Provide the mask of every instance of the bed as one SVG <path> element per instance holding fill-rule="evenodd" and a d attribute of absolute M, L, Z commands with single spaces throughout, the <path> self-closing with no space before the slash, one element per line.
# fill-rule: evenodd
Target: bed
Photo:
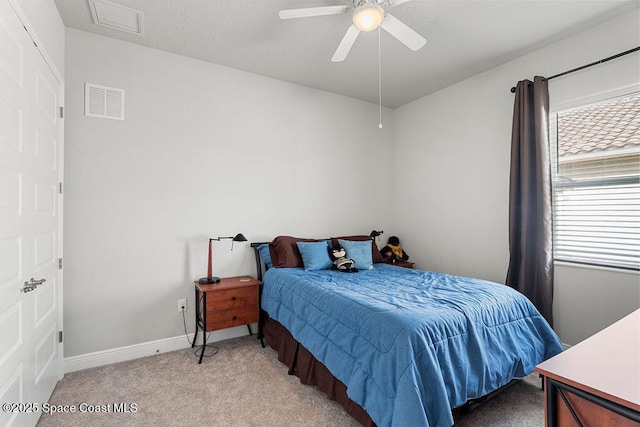
<path fill-rule="evenodd" d="M 317 385 L 331 397 L 339 401 L 360 423 L 384 426 L 450 426 L 454 424 L 453 410 L 502 388 L 515 378 L 521 378 L 532 372 L 537 364 L 561 352 L 562 348 L 558 337 L 528 299 L 510 287 L 477 279 L 398 267 L 377 262 L 375 243 L 367 236 L 351 236 L 329 239 L 303 239 L 280 235 L 269 244 L 255 244 L 260 276 L 263 286 L 261 298 L 262 324 L 268 343 L 278 351 L 280 359 L 305 382 Z M 368 245 L 371 257 L 363 261 L 356 259 L 360 267 L 358 273 L 341 273 L 323 264 L 318 268 L 300 251 L 307 246 L 316 246 L 316 255 L 321 256 L 321 245 L 350 244 L 358 241 L 347 249 L 347 254 L 361 258 L 363 245 Z"/>

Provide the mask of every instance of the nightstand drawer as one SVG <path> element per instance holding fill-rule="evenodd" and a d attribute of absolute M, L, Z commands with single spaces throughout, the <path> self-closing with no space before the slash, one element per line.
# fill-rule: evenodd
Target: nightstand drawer
<path fill-rule="evenodd" d="M 257 305 L 258 299 L 258 286 L 249 286 L 251 287 L 236 288 L 210 292 L 207 296 L 207 313 L 214 311 L 236 307 L 241 307 L 247 305 Z"/>
<path fill-rule="evenodd" d="M 257 299 L 251 304 L 240 307 L 235 307 L 207 312 L 207 330 L 216 330 L 258 322 L 259 315 L 258 310 Z"/>

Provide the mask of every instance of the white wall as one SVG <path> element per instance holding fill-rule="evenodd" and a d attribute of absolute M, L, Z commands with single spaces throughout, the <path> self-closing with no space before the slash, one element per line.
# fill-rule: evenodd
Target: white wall
<path fill-rule="evenodd" d="M 517 81 L 537 75 L 550 76 L 630 49 L 640 44 L 640 20 L 636 9 L 621 16 L 397 109 L 394 114 L 396 155 L 395 174 L 401 177 L 403 191 L 396 193 L 395 220 L 403 245 L 420 268 L 478 277 L 504 283 L 509 259 L 508 242 L 508 200 L 510 147 L 513 95 L 509 90 Z M 564 343 L 575 344 L 640 307 L 640 280 L 638 274 L 588 270 L 558 265 L 556 269 L 556 288 L 554 306 L 554 326 Z M 640 54 L 636 53 L 549 82 L 551 106 L 564 104 L 596 94 L 640 84 Z"/>
<path fill-rule="evenodd" d="M 376 105 L 243 72 L 67 28 L 66 61 L 65 246 L 65 353 L 67 357 L 182 335 L 184 322 L 177 310 L 177 299 L 188 298 L 188 330 L 193 332 L 193 280 L 205 275 L 208 238 L 243 233 L 251 241 L 270 240 L 278 234 L 313 236 L 362 233 L 390 225 L 392 184 L 378 178 L 378 168 L 393 162 L 393 123 L 391 111 L 384 109 L 385 128 L 379 131 Z M 126 120 L 118 121 L 83 116 L 84 82 L 126 89 Z M 225 276 L 255 273 L 253 254 L 248 244 L 235 244 L 233 253 L 229 241 L 214 242 L 214 275 Z"/>

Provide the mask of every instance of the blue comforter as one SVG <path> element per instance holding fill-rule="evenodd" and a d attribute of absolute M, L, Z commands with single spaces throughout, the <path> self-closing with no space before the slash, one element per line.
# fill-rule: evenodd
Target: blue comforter
<path fill-rule="evenodd" d="M 560 352 L 562 348 L 558 337 L 528 299 L 510 287 L 481 280 L 378 264 L 372 269 L 349 274 L 329 270 L 313 271 L 291 268 L 269 269 L 263 279 L 262 308 L 282 325 L 341 381 L 347 386 L 348 396 L 363 407 L 378 426 L 451 426 L 453 421 L 451 409 L 462 405 L 469 399 L 481 397 L 508 383 L 513 377 L 522 377 L 533 371 L 535 365 Z"/>

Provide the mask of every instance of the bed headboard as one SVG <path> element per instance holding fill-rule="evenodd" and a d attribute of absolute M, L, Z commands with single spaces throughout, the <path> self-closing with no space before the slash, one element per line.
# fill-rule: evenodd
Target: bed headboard
<path fill-rule="evenodd" d="M 263 275 L 267 271 L 267 267 L 259 252 L 258 247 L 264 244 L 268 244 L 272 242 L 251 242 L 252 249 L 253 247 L 256 264 L 257 279 L 262 281 Z"/>
<path fill-rule="evenodd" d="M 278 236 L 273 241 L 267 242 L 255 242 L 251 243 L 251 247 L 254 249 L 254 253 L 256 264 L 256 270 L 257 278 L 262 281 L 264 273 L 268 270 L 267 264 L 264 261 L 258 248 L 263 245 L 273 244 L 278 245 L 277 240 L 283 238 L 289 241 L 293 239 L 295 241 L 305 241 L 304 239 L 288 236 Z M 306 239 L 306 241 L 319 241 L 321 240 L 334 241 L 339 239 L 359 241 L 371 240 L 373 243 L 372 251 L 373 250 L 372 256 L 373 262 L 383 262 L 383 261 L 375 243 L 375 237 L 363 235 L 352 235 L 350 236 L 334 237 L 322 239 Z M 289 259 L 285 264 L 291 263 Z M 300 267 L 302 261 L 300 258 Z"/>

